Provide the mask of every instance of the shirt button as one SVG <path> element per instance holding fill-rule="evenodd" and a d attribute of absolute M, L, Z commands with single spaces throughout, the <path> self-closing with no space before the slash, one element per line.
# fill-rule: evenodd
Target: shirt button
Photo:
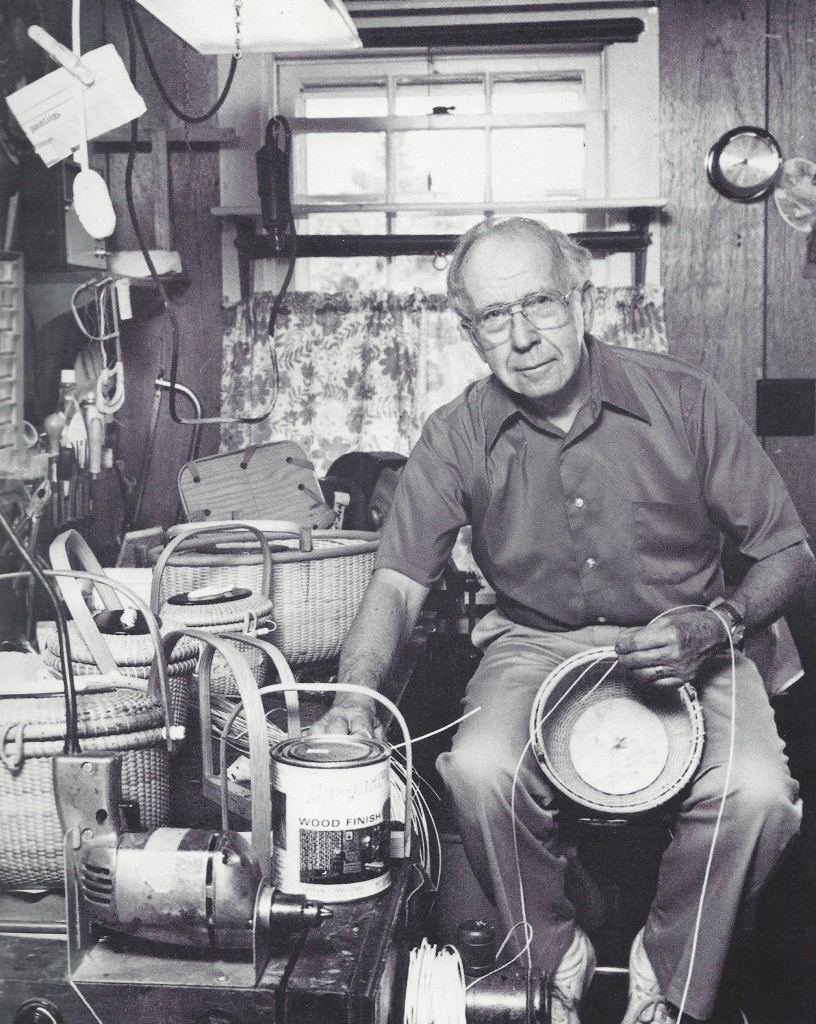
<path fill-rule="evenodd" d="M 605 616 L 598 616 L 596 621 L 600 624 L 604 624 L 608 621 L 607 620 Z"/>
<path fill-rule="evenodd" d="M 576 497 L 578 498 L 575 498 L 574 503 L 575 507 L 580 508 L 584 507 L 584 499 L 580 497 Z"/>
<path fill-rule="evenodd" d="M 590 557 L 585 560 L 585 565 L 589 568 L 593 568 L 596 564 L 596 559 Z"/>

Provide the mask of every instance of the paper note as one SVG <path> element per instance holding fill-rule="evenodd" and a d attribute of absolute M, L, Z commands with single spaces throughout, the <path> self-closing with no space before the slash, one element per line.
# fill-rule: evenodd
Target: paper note
<path fill-rule="evenodd" d="M 65 68 L 59 68 L 7 97 L 9 107 L 45 164 L 50 168 L 79 147 L 82 129 L 80 98 L 81 93 L 85 114 L 85 137 L 90 140 L 108 132 L 140 116 L 146 111 L 145 103 L 132 84 L 125 66 L 112 43 L 82 54 L 82 61 L 94 74 L 94 84 L 85 86 Z"/>

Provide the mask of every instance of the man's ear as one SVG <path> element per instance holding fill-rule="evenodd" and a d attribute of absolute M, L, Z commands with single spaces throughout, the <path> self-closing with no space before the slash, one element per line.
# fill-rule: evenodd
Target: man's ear
<path fill-rule="evenodd" d="M 588 280 L 583 286 L 581 292 L 581 297 L 584 325 L 584 331 L 587 333 L 591 332 L 594 321 L 595 300 L 596 292 L 594 284 Z"/>

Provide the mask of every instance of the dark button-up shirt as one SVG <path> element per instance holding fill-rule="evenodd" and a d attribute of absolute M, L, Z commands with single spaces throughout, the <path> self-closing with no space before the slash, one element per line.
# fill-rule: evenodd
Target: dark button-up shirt
<path fill-rule="evenodd" d="M 806 534 L 778 472 L 734 406 L 706 373 L 671 357 L 610 346 L 586 337 L 590 358 L 590 397 L 567 434 L 521 408 L 514 395 L 492 376 L 469 386 L 459 398 L 431 414 L 402 474 L 378 553 L 377 566 L 391 568 L 426 586 L 438 579 L 461 526 L 472 523 L 474 559 L 497 595 L 498 607 L 516 622 L 557 632 L 597 623 L 637 626 L 670 607 L 688 603 L 706 603 L 723 593 L 720 558 L 723 535 L 728 534 L 744 554 L 757 561 L 805 539 Z"/>

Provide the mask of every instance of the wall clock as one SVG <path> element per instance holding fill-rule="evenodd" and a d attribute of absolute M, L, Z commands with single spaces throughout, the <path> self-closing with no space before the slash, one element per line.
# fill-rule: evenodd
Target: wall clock
<path fill-rule="evenodd" d="M 752 126 L 740 126 L 725 133 L 710 149 L 706 163 L 706 171 L 711 184 L 722 196 L 741 202 L 753 202 L 765 198 L 771 191 L 781 171 L 783 160 L 780 148 L 774 137 L 763 128 Z"/>

